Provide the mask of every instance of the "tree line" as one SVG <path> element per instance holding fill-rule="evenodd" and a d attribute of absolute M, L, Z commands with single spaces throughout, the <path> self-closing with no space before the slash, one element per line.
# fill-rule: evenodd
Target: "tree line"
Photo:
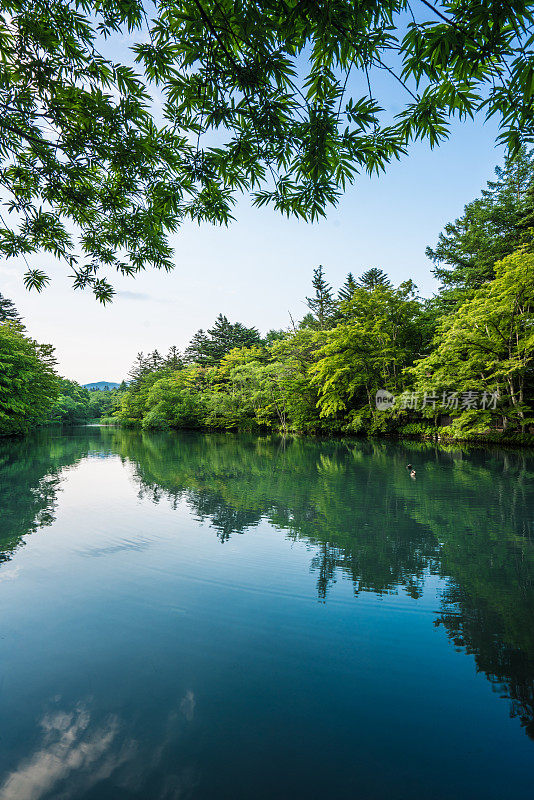
<path fill-rule="evenodd" d="M 343 285 L 334 293 L 322 265 L 315 268 L 305 316 L 285 330 L 271 330 L 265 336 L 220 314 L 211 330 L 199 330 L 182 354 L 175 347 L 165 360 L 156 353 L 139 355 L 115 416 L 124 424 L 149 428 L 268 429 L 314 433 L 369 433 L 428 434 L 439 429 L 441 436 L 525 436 L 534 420 L 532 416 L 534 336 L 534 165 L 532 153 L 523 150 L 515 160 L 508 158 L 478 198 L 465 206 L 463 216 L 446 226 L 434 247 L 427 250 L 441 287 L 432 299 L 421 298 L 411 279 L 394 286 L 383 270 L 373 267 L 356 278 L 350 271 Z M 379 390 L 389 399 L 389 407 L 376 406 Z"/>
<path fill-rule="evenodd" d="M 68 425 L 77 424 L 110 416 L 116 410 L 119 394 L 127 388 L 125 382 L 117 390 L 107 391 L 89 390 L 76 382 L 62 377 L 57 373 L 54 349 L 50 344 L 40 344 L 28 335 L 25 326 L 12 301 L 0 294 L 0 435 L 11 435 L 24 434 L 39 426 L 56 423 Z"/>
<path fill-rule="evenodd" d="M 322 265 L 313 270 L 312 291 L 306 299 L 307 313 L 283 330 L 270 330 L 263 337 L 257 329 L 219 315 L 210 329 L 197 331 L 183 352 L 173 346 L 165 356 L 156 351 L 139 353 L 129 375 L 129 382 L 113 393 L 92 393 L 55 375 L 53 349 L 30 340 L 11 303 L 3 298 L 0 313 L 0 427 L 5 434 L 50 421 L 72 422 L 110 416 L 123 425 L 152 429 L 183 428 L 234 430 L 274 430 L 311 433 L 424 435 L 513 437 L 529 435 L 533 419 L 534 293 L 534 155 L 523 149 L 515 159 L 508 158 L 478 198 L 466 205 L 462 217 L 446 225 L 435 246 L 426 249 L 441 287 L 433 298 L 422 298 L 411 279 L 396 285 L 376 266 L 355 277 L 351 271 L 336 293 L 332 288 Z"/>

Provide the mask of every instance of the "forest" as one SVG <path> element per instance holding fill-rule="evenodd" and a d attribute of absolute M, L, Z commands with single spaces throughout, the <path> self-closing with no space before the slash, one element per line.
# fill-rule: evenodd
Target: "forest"
<path fill-rule="evenodd" d="M 96 419 L 146 429 L 256 430 L 331 435 L 389 435 L 461 439 L 480 438 L 530 442 L 534 424 L 534 152 L 522 149 L 516 157 L 508 157 L 478 198 L 467 204 L 461 217 L 446 225 L 436 244 L 426 249 L 440 288 L 432 298 L 423 298 L 410 278 L 395 286 L 381 268 L 371 267 L 358 276 L 349 271 L 342 286 L 334 292 L 323 266 L 315 267 L 305 317 L 291 321 L 286 330 L 271 330 L 264 334 L 220 314 L 211 328 L 198 330 L 183 352 L 173 346 L 165 356 L 156 351 L 138 354 L 126 381 L 114 392 L 91 391 L 57 375 L 53 347 L 32 341 L 11 301 L 2 297 L 0 305 L 0 429 L 3 434 L 23 433 L 39 425 L 54 423 L 73 424 Z"/>

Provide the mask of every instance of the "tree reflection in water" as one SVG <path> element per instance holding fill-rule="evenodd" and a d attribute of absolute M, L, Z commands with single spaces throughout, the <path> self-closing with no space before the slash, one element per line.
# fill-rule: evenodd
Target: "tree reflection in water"
<path fill-rule="evenodd" d="M 133 466 L 139 497 L 154 503 L 186 504 L 195 518 L 209 524 L 224 545 L 231 536 L 253 531 L 262 519 L 284 532 L 288 539 L 305 541 L 312 548 L 311 569 L 317 577 L 317 596 L 323 602 L 338 577 L 350 578 L 355 592 L 394 593 L 400 590 L 417 599 L 430 573 L 448 581 L 437 626 L 442 624 L 454 646 L 474 655 L 477 667 L 511 703 L 511 713 L 519 718 L 528 735 L 534 739 L 534 549 L 532 521 L 534 460 L 526 453 L 445 448 L 413 443 L 294 440 L 213 434 L 150 434 L 112 429 L 85 428 L 65 435 L 44 432 L 33 438 L 0 442 L 0 497 L 2 516 L 1 561 L 10 560 L 25 535 L 53 522 L 56 495 L 65 469 L 93 453 L 116 454 Z M 418 463 L 417 481 L 410 481 L 406 463 Z"/>

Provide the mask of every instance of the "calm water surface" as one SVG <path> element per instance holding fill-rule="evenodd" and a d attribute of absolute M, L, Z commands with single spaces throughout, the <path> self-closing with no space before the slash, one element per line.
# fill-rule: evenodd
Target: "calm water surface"
<path fill-rule="evenodd" d="M 86 427 L 69 433 L 48 432 L 31 439 L 0 442 L 0 795 L 1 800 L 90 799 L 354 798 L 368 800 L 532 797 L 534 771 L 534 459 L 525 453 L 437 448 L 414 444 L 356 443 L 196 434 L 154 435 Z M 416 481 L 406 471 L 408 461 L 417 468 Z"/>

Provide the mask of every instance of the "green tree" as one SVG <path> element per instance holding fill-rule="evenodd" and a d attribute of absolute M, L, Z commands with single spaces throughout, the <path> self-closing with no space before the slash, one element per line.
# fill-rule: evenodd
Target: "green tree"
<path fill-rule="evenodd" d="M 138 353 L 135 361 L 128 374 L 134 385 L 139 384 L 146 376 L 164 369 L 168 362 L 162 357 L 157 349 L 146 355 L 142 352 Z M 171 363 L 173 358 L 177 359 L 176 352 L 170 355 Z M 172 362 L 169 366 L 172 368 Z"/>
<path fill-rule="evenodd" d="M 287 335 L 284 339 L 274 343 L 271 348 L 271 355 L 273 363 L 277 364 L 277 380 L 289 423 L 293 429 L 308 432 L 317 432 L 322 428 L 317 406 L 318 400 L 317 389 L 310 380 L 310 370 L 317 361 L 321 346 L 324 344 L 327 332 L 307 327 L 301 327 Z"/>
<path fill-rule="evenodd" d="M 382 270 L 378 268 L 371 268 L 363 273 L 357 281 L 356 285 L 366 290 L 371 291 L 379 287 L 388 289 L 392 287 L 392 285 L 386 273 Z"/>
<path fill-rule="evenodd" d="M 141 425 L 143 422 L 147 409 L 147 405 L 148 395 L 152 385 L 162 378 L 162 373 L 158 372 L 145 372 L 140 378 L 132 382 L 126 391 L 121 393 L 118 406 L 114 414 L 121 423 L 127 427 Z"/>
<path fill-rule="evenodd" d="M 354 292 L 358 285 L 352 273 L 353 272 L 349 272 L 343 286 L 339 289 L 338 294 L 338 303 L 346 302 L 346 301 L 350 300 Z"/>
<path fill-rule="evenodd" d="M 332 294 L 332 289 L 325 279 L 323 266 L 319 265 L 313 272 L 312 285 L 314 292 L 314 296 L 306 298 L 307 304 L 318 328 L 322 330 L 327 328 L 334 321 L 335 303 Z"/>
<path fill-rule="evenodd" d="M 263 402 L 261 387 L 262 378 L 267 355 L 264 349 L 257 346 L 233 349 L 223 357 L 219 363 L 206 374 L 207 415 L 205 421 L 208 427 L 246 430 L 258 427 L 265 419 L 260 422 L 260 412 Z"/>
<path fill-rule="evenodd" d="M 198 194 L 183 162 L 187 154 L 182 138 L 168 125 L 156 127 L 148 109 L 150 101 L 146 79 L 136 75 L 130 66 L 106 60 L 97 49 L 106 37 L 141 28 L 145 18 L 142 2 L 127 0 L 119 5 L 108 0 L 79 4 L 66 0 L 1 2 L 0 33 L 3 58 L 0 67 L 0 99 L 3 114 L 0 129 L 2 186 L 8 197 L 8 211 L 15 213 L 10 226 L 3 222 L 0 232 L 0 251 L 6 256 L 19 256 L 38 264 L 41 250 L 63 260 L 74 273 L 75 288 L 90 286 L 100 301 L 108 301 L 114 292 L 103 270 L 107 267 L 131 276 L 147 266 L 169 269 L 173 266 L 165 232 L 173 229 L 180 214 L 179 203 Z M 50 278 L 37 266 L 29 267 L 23 279 L 29 288 L 42 289 Z M 196 196 L 200 217 L 208 204 Z M 175 183 L 174 198 L 169 192 Z"/>
<path fill-rule="evenodd" d="M 200 362 L 206 358 L 207 351 L 209 350 L 209 337 L 203 329 L 199 329 L 193 336 L 184 353 L 186 361 L 194 362 L 195 361 Z"/>
<path fill-rule="evenodd" d="M 192 365 L 169 376 L 161 377 L 153 382 L 149 388 L 146 397 L 145 411 L 142 422 L 144 428 L 194 428 L 202 426 L 205 413 L 203 396 L 201 391 L 202 371 L 197 365 Z"/>
<path fill-rule="evenodd" d="M 170 347 L 168 352 L 164 360 L 165 368 L 174 371 L 179 369 L 184 366 L 184 361 L 182 356 L 178 348 L 174 345 Z"/>
<path fill-rule="evenodd" d="M 99 396 L 109 393 L 102 391 L 97 391 L 91 392 L 74 381 L 62 378 L 57 381 L 58 389 L 58 394 L 50 411 L 49 421 L 66 425 L 72 425 L 78 423 L 87 421 L 89 419 L 99 417 L 101 413 L 93 413 L 94 406 L 91 402 L 93 396 Z"/>
<path fill-rule="evenodd" d="M 162 378 L 171 376 L 183 367 L 183 360 L 179 350 L 173 345 L 167 354 L 164 358 L 157 349 L 146 355 L 142 352 L 138 353 L 133 365 L 128 374 L 131 380 L 127 387 L 122 384 L 117 391 L 112 394 L 106 408 L 102 408 L 101 415 L 114 415 L 126 426 L 142 424 L 148 409 L 148 395 L 153 385 Z"/>
<path fill-rule="evenodd" d="M 54 369 L 55 361 L 53 348 L 49 345 L 40 344 L 25 335 L 22 326 L 10 323 L 0 324 L 0 434 L 17 434 L 29 431 L 32 427 L 46 422 L 58 391 L 58 380 Z"/>
<path fill-rule="evenodd" d="M 409 281 L 395 289 L 380 285 L 372 290 L 357 288 L 349 302 L 344 305 L 345 320 L 327 333 L 325 342 L 321 348 L 316 363 L 310 367 L 311 378 L 319 393 L 318 406 L 322 417 L 333 417 L 346 410 L 358 412 L 365 409 L 372 414 L 375 409 L 375 393 L 380 388 L 396 391 L 403 386 L 403 369 L 410 364 L 425 346 L 425 332 L 421 328 L 422 306 L 415 294 L 415 286 Z"/>
<path fill-rule="evenodd" d="M 219 314 L 213 327 L 205 333 L 202 329 L 197 332 L 186 349 L 185 354 L 188 360 L 205 366 L 217 364 L 225 355 L 235 348 L 248 347 L 261 344 L 261 337 L 256 328 L 247 328 L 241 322 L 230 323 L 226 316 Z"/>
<path fill-rule="evenodd" d="M 13 302 L 9 299 L 5 297 L 0 293 L 0 324 L 7 322 L 21 323 L 21 319 Z"/>
<path fill-rule="evenodd" d="M 290 424 L 291 400 L 287 378 L 287 365 L 279 361 L 269 360 L 269 356 L 264 349 L 257 347 L 234 349 L 223 358 L 218 366 L 208 378 L 210 384 L 209 407 L 207 422 L 208 426 L 242 429 L 251 429 L 259 427 L 276 427 L 287 433 Z M 283 341 L 279 336 L 276 341 Z"/>
<path fill-rule="evenodd" d="M 469 293 L 493 279 L 495 263 L 514 252 L 521 244 L 532 241 L 532 232 L 529 228 L 529 219 L 534 213 L 534 152 L 522 149 L 514 160 L 507 158 L 502 168 L 496 168 L 496 180 L 488 182 L 480 197 L 465 206 L 463 216 L 445 226 L 444 231 L 440 234 L 435 248 L 426 248 L 427 256 L 435 263 L 434 274 L 442 284 L 439 306 L 445 311 L 450 310 L 465 299 Z"/>
<path fill-rule="evenodd" d="M 513 152 L 534 139 L 534 99 L 529 37 L 533 19 L 530 5 L 517 1 L 484 5 L 452 0 L 439 8 L 428 2 L 421 4 L 418 19 L 408 0 L 370 0 L 356 9 L 352 0 L 235 3 L 231 0 L 171 0 L 144 6 L 142 1 L 19 0 L 0 3 L 0 35 L 3 57 L 0 66 L 0 176 L 11 219 L 0 229 L 0 253 L 32 259 L 25 276 L 26 285 L 41 290 L 50 279 L 39 265 L 43 251 L 65 261 L 77 287 L 90 287 L 102 302 L 113 297 L 110 272 L 133 275 L 148 266 L 170 270 L 173 265 L 167 234 L 188 218 L 228 223 L 237 193 L 251 192 L 256 206 L 270 204 L 283 213 L 311 219 L 323 214 L 360 171 L 378 172 L 405 153 L 411 141 L 425 138 L 432 147 L 448 137 L 452 118 L 464 119 L 479 113 L 500 118 L 500 137 Z M 104 40 L 129 35 L 138 71 L 103 56 Z M 402 88 L 405 100 L 393 122 L 377 93 L 377 75 Z M 163 95 L 157 125 L 151 114 L 150 99 L 155 90 Z"/>
<path fill-rule="evenodd" d="M 270 329 L 264 336 L 262 341 L 263 345 L 267 347 L 271 345 L 275 342 L 280 340 L 284 338 L 286 334 L 286 331 L 279 329 Z"/>
<path fill-rule="evenodd" d="M 128 373 L 128 377 L 131 378 L 131 382 L 134 384 L 138 384 L 146 372 L 145 363 L 145 358 L 143 352 L 139 352 L 137 355 L 133 365 Z"/>
<path fill-rule="evenodd" d="M 484 428 L 499 414 L 509 421 L 516 420 L 523 424 L 528 410 L 526 391 L 530 381 L 530 396 L 532 389 L 532 372 L 534 364 L 534 254 L 521 250 L 495 264 L 495 279 L 474 292 L 472 298 L 461 305 L 456 312 L 445 317 L 438 329 L 435 346 L 431 354 L 416 364 L 411 372 L 416 377 L 418 390 L 441 398 L 444 393 L 476 392 L 479 400 L 475 406 L 462 408 L 462 402 L 452 402 L 451 414 L 464 416 L 474 428 L 478 422 Z M 494 412 L 492 395 L 499 399 Z"/>

